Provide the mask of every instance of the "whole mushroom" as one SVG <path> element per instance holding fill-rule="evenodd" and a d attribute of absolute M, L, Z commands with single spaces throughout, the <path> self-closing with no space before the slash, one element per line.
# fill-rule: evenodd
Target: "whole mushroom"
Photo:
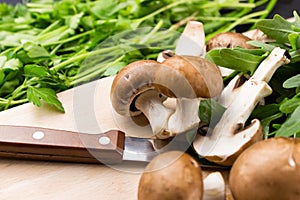
<path fill-rule="evenodd" d="M 223 33 L 218 34 L 210 39 L 207 44 L 207 51 L 209 51 L 213 49 L 224 48 L 234 48 L 239 46 L 240 47 L 248 49 L 252 49 L 256 47 L 246 43 L 249 41 L 251 41 L 252 40 L 248 37 L 240 33 L 234 32 L 225 32 Z"/>
<path fill-rule="evenodd" d="M 203 193 L 203 188 L 202 171 L 196 160 L 192 158 L 189 154 L 183 152 L 177 151 L 172 151 L 163 153 L 154 158 L 147 166 L 145 170 L 140 179 L 138 189 L 138 200 L 152 200 L 156 199 L 167 200 L 187 200 L 202 199 Z"/>
<path fill-rule="evenodd" d="M 229 184 L 231 192 L 235 200 L 257 200 L 270 199 L 274 200 L 291 199 L 291 200 L 300 199 L 300 140 L 293 138 L 279 138 L 273 138 L 261 141 L 251 146 L 240 155 L 232 166 L 229 177 Z"/>

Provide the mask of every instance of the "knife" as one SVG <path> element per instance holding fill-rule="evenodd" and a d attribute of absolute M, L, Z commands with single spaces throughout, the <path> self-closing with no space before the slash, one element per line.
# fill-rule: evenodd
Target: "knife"
<path fill-rule="evenodd" d="M 125 133 L 119 130 L 111 130 L 103 133 L 95 134 L 80 133 L 71 131 L 51 129 L 47 128 L 26 126 L 0 125 L 0 157 L 24 159 L 69 162 L 88 163 L 119 164 L 125 161 L 130 161 L 149 162 L 161 152 L 156 151 L 153 146 L 153 142 L 149 139 L 131 137 L 125 136 Z M 180 150 L 187 147 L 182 140 L 178 140 L 169 150 L 175 149 Z M 216 168 L 223 167 L 209 163 L 199 163 L 203 167 Z"/>
<path fill-rule="evenodd" d="M 78 162 L 89 163 L 117 164 L 125 160 L 136 160 L 144 162 L 149 162 L 153 157 L 157 155 L 151 143 L 147 139 L 126 137 L 124 132 L 117 130 L 111 130 L 104 133 L 94 134 L 88 134 L 62 130 L 58 130 L 38 127 L 2 125 L 1 125 L 0 126 L 0 156 L 4 157 L 15 158 L 56 161 Z"/>

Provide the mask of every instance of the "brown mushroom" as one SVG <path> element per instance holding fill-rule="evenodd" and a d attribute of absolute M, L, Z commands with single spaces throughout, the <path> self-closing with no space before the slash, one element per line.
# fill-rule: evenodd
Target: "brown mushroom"
<path fill-rule="evenodd" d="M 232 32 L 224 32 L 226 33 L 221 33 L 216 35 L 209 40 L 206 47 L 206 51 L 209 51 L 214 49 L 227 48 L 234 48 L 239 46 L 240 47 L 250 49 L 256 48 L 255 47 L 249 44 L 246 43 L 251 40 L 250 38 L 240 33 Z M 227 76 L 233 72 L 234 70 L 219 66 L 221 67 L 219 67 L 223 76 Z"/>
<path fill-rule="evenodd" d="M 250 38 L 240 33 L 232 32 L 224 32 L 226 33 L 222 33 L 218 34 L 210 39 L 207 44 L 207 51 L 209 51 L 213 49 L 224 48 L 234 48 L 239 46 L 240 47 L 250 49 L 256 48 L 255 47 L 249 44 L 246 43 L 251 40 Z"/>
<path fill-rule="evenodd" d="M 153 135 L 157 138 L 164 139 L 189 130 L 195 127 L 199 123 L 198 112 L 199 98 L 209 98 L 220 94 L 223 86 L 222 78 L 217 66 L 211 63 L 203 58 L 194 56 L 174 56 L 161 63 L 154 61 L 146 60 L 133 62 L 121 70 L 114 80 L 111 89 L 111 99 L 112 105 L 116 112 L 121 115 L 130 116 L 135 116 L 143 113 L 148 119 L 152 129 Z M 177 98 L 176 110 L 169 109 L 164 106 L 163 101 L 168 97 Z"/>
<path fill-rule="evenodd" d="M 172 151 L 163 153 L 154 158 L 147 166 L 145 170 L 140 179 L 138 189 L 138 200 L 152 200 L 156 199 L 169 200 L 187 200 L 202 199 L 203 193 L 203 186 L 202 173 L 201 169 L 196 160 L 192 158 L 189 154 L 183 152 L 177 151 Z"/>
<path fill-rule="evenodd" d="M 229 181 L 230 190 L 235 200 L 254 200 L 270 199 L 274 200 L 291 199 L 293 200 L 300 199 L 300 140 L 292 138 L 271 138 L 257 143 L 251 146 L 240 155 L 234 164 L 230 172 Z"/>

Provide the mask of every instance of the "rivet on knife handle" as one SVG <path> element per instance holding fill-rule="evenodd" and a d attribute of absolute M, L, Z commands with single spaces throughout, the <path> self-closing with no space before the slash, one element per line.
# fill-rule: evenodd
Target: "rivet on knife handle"
<path fill-rule="evenodd" d="M 88 134 L 69 131 L 35 127 L 20 126 L 0 125 L 0 157 L 18 158 L 31 159 L 46 160 L 61 161 L 76 162 L 93 163 L 114 164 L 122 162 L 124 147 L 125 134 L 123 132 L 116 130 L 112 130 L 104 133 L 96 134 Z"/>

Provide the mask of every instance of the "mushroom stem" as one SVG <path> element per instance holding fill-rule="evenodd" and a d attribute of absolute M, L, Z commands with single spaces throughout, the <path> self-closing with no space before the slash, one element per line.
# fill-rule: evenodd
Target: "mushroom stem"
<path fill-rule="evenodd" d="M 273 49 L 271 53 L 258 67 L 251 78 L 251 79 L 260 80 L 267 82 L 269 82 L 275 72 L 278 68 L 284 64 L 288 64 L 290 61 L 286 56 L 287 51 L 278 47 L 277 47 Z"/>
<path fill-rule="evenodd" d="M 285 50 L 278 47 L 274 48 L 270 55 L 260 64 L 250 79 L 253 80 L 264 81 L 268 83 L 277 69 L 284 64 L 286 64 L 290 62 L 290 60 L 285 56 L 286 52 L 286 50 Z M 231 104 L 234 99 L 236 99 L 239 92 L 239 85 L 243 85 L 239 82 L 241 82 L 242 76 L 238 75 L 236 76 L 235 76 L 223 90 L 218 101 L 219 103 L 225 107 L 227 107 Z"/>
<path fill-rule="evenodd" d="M 161 96 L 156 90 L 149 90 L 142 93 L 136 98 L 135 103 L 135 107 L 139 110 L 145 115 L 149 122 L 154 136 L 155 136 L 160 139 L 163 139 L 169 137 L 164 135 L 168 124 L 167 123 L 170 116 L 174 111 L 170 108 L 166 108 L 163 104 Z"/>
<path fill-rule="evenodd" d="M 204 189 L 203 196 L 203 200 L 224 200 L 225 198 L 225 182 L 221 173 L 219 172 L 211 172 L 203 181 L 203 185 Z"/>
<path fill-rule="evenodd" d="M 175 135 L 179 133 L 183 133 L 194 128 L 199 124 L 200 120 L 198 114 L 198 110 L 200 102 L 201 101 L 197 98 L 193 99 L 183 98 L 177 98 L 176 101 L 176 109 L 174 113 L 170 116 L 168 123 L 168 127 L 167 132 L 169 132 L 170 136 L 171 136 Z"/>
<path fill-rule="evenodd" d="M 212 134 L 212 138 L 217 138 L 220 134 L 225 135 L 229 135 L 227 136 L 233 135 L 243 129 L 246 121 L 259 101 L 272 93 L 272 89 L 266 82 L 262 81 L 252 80 L 247 80 L 241 87 L 236 97 L 225 111 L 220 120 L 215 127 Z"/>
<path fill-rule="evenodd" d="M 205 34 L 202 23 L 197 21 L 189 21 L 186 26 L 178 41 L 176 46 L 175 53 L 177 55 L 202 56 L 205 55 L 206 51 L 205 44 Z"/>

